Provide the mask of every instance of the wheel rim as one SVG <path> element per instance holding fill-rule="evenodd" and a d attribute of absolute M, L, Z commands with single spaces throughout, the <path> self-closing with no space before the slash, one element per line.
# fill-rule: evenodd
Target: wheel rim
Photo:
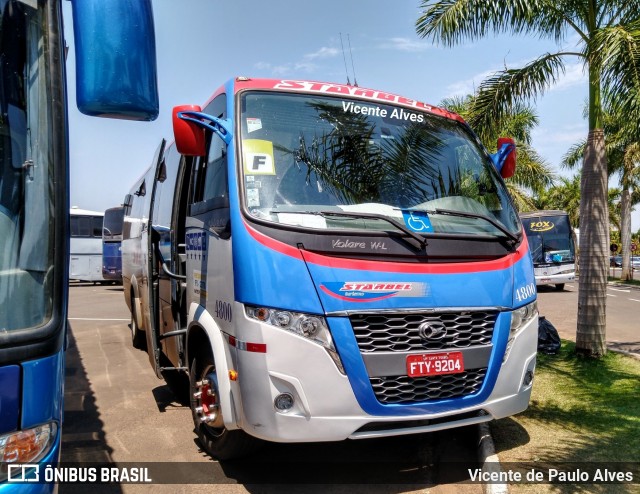
<path fill-rule="evenodd" d="M 224 422 L 220 405 L 217 377 L 214 366 L 209 366 L 201 373 L 201 379 L 195 383 L 195 387 L 193 397 L 195 400 L 193 411 L 198 422 L 210 429 L 218 430 L 213 432 L 219 435 L 224 429 Z"/>

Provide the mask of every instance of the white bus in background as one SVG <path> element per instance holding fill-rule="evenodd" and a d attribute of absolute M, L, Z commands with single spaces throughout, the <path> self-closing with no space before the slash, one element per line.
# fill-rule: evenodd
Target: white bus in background
<path fill-rule="evenodd" d="M 70 211 L 70 255 L 69 280 L 103 282 L 102 267 L 102 233 L 104 213 L 72 207 Z"/>

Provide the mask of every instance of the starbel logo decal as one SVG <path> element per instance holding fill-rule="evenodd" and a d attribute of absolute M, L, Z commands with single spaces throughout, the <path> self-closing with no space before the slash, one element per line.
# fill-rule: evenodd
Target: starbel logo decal
<path fill-rule="evenodd" d="M 325 293 L 335 298 L 352 302 L 369 302 L 394 297 L 423 297 L 428 295 L 428 287 L 425 283 L 407 282 L 372 282 L 368 281 L 364 282 L 328 282 L 320 284 L 320 289 Z"/>
<path fill-rule="evenodd" d="M 426 342 L 426 340 L 439 340 L 445 337 L 447 332 L 446 327 L 442 322 L 438 321 L 427 321 L 420 324 L 418 328 L 418 334 L 420 338 Z"/>

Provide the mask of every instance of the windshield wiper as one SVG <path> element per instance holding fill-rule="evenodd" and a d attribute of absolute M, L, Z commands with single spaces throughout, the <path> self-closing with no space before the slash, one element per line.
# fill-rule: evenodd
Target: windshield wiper
<path fill-rule="evenodd" d="M 446 215 L 460 217 L 464 218 L 481 219 L 489 223 L 499 230 L 515 244 L 517 244 L 520 240 L 517 236 L 512 233 L 497 221 L 485 215 L 474 213 L 442 209 L 437 209 L 433 210 L 415 210 L 431 214 Z"/>
<path fill-rule="evenodd" d="M 427 239 L 414 232 L 395 220 L 382 214 L 359 212 L 337 211 L 270 211 L 276 213 L 308 214 L 317 215 L 325 218 L 330 217 L 342 217 L 360 219 L 374 219 L 384 221 L 392 225 L 398 230 L 406 234 L 417 243 L 418 250 L 423 250 L 427 244 Z M 416 244 L 403 237 L 399 237 L 401 238 L 410 245 L 415 248 Z"/>

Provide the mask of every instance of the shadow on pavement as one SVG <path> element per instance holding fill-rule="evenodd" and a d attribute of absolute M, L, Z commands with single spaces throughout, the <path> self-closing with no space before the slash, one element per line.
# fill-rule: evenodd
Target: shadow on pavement
<path fill-rule="evenodd" d="M 95 396 L 81 359 L 71 327 L 69 327 L 68 336 L 68 347 L 66 351 L 64 411 L 64 419 L 62 429 L 61 463 L 84 463 L 88 462 L 103 463 L 112 463 L 112 448 L 107 444 L 99 411 L 96 406 Z M 110 484 L 95 484 L 90 487 L 92 493 L 118 494 L 122 492 L 121 486 L 117 483 Z M 59 492 L 63 494 L 87 493 L 87 484 L 59 484 Z"/>

